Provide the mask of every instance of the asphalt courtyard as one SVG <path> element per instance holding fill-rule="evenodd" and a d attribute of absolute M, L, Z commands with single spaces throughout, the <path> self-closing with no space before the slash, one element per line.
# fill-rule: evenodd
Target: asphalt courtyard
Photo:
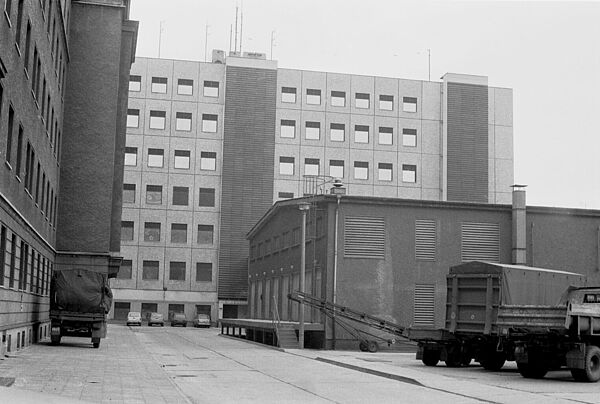
<path fill-rule="evenodd" d="M 426 367 L 414 359 L 414 354 L 381 352 L 375 354 L 349 351 L 280 350 L 220 335 L 218 329 L 128 327 L 112 323 L 99 349 L 93 349 L 86 339 L 64 338 L 60 347 L 42 343 L 0 360 L 0 384 L 11 387 L 0 387 L 0 403 L 65 403 L 82 402 L 105 403 L 219 403 L 223 402 L 300 403 L 388 403 L 600 403 L 600 384 L 575 383 L 568 372 L 555 372 L 542 380 L 522 379 L 513 363 L 498 372 L 487 372 L 474 365 L 465 368 L 451 369 L 444 366 Z"/>

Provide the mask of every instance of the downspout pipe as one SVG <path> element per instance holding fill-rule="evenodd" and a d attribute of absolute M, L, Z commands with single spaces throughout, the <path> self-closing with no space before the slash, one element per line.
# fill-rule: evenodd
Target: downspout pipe
<path fill-rule="evenodd" d="M 513 188 L 512 195 L 512 263 L 516 265 L 526 265 L 527 261 L 526 236 L 526 194 L 525 189 L 526 185 L 520 185 L 516 184 L 511 186 Z"/>

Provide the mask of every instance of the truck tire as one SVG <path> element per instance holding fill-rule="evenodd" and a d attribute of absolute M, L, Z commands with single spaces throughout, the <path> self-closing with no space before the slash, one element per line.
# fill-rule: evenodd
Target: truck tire
<path fill-rule="evenodd" d="M 481 361 L 480 363 L 485 370 L 492 371 L 497 371 L 501 369 L 505 364 L 506 360 L 504 353 L 494 352 L 489 354 L 486 358 Z"/>
<path fill-rule="evenodd" d="M 600 348 L 592 345 L 587 347 L 587 350 L 585 360 L 585 369 L 572 369 L 571 372 L 572 375 L 575 380 L 581 382 L 597 382 L 600 378 Z"/>
<path fill-rule="evenodd" d="M 524 378 L 539 379 L 543 378 L 546 374 L 548 370 L 546 366 L 538 363 L 530 364 L 532 363 L 519 363 L 518 361 L 517 365 L 519 372 Z"/>
<path fill-rule="evenodd" d="M 359 346 L 359 350 L 362 352 L 367 352 L 368 350 L 368 346 L 366 341 L 360 341 Z"/>
<path fill-rule="evenodd" d="M 100 344 L 100 342 L 93 342 L 93 348 L 99 348 Z"/>
<path fill-rule="evenodd" d="M 437 365 L 438 364 L 440 359 L 440 355 L 439 351 L 425 349 L 423 353 L 423 356 L 422 361 L 424 365 L 432 367 Z"/>
<path fill-rule="evenodd" d="M 59 345 L 61 340 L 61 336 L 59 335 L 51 335 L 51 344 L 54 345 Z"/>

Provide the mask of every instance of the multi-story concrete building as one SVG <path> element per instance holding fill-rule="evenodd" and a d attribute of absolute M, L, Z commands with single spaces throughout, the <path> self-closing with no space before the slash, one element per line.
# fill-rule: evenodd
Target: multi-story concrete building
<path fill-rule="evenodd" d="M 130 310 L 173 312 L 184 311 L 190 319 L 196 312 L 211 312 L 212 318 L 244 315 L 248 293 L 246 232 L 276 201 L 318 192 L 320 185 L 337 177 L 343 181 L 349 194 L 427 200 L 509 204 L 513 172 L 512 90 L 487 86 L 487 77 L 446 73 L 441 82 L 435 82 L 277 68 L 277 63 L 254 54 L 225 57 L 221 51 L 214 51 L 213 63 L 138 58 L 131 69 L 124 185 L 122 252 L 127 270 L 122 270 L 115 284 L 115 316 L 120 317 Z"/>
<path fill-rule="evenodd" d="M 49 335 L 49 285 L 52 271 L 62 266 L 92 266 L 103 273 L 118 272 L 122 170 L 129 69 L 134 57 L 138 23 L 128 21 L 129 5 L 127 0 L 68 1 L 5 0 L 0 18 L 0 153 L 3 163 L 0 171 L 0 353 L 20 349 Z"/>

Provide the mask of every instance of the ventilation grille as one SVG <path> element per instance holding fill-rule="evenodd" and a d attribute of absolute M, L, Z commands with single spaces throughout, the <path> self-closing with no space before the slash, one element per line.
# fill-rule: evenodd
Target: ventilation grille
<path fill-rule="evenodd" d="M 344 224 L 344 257 L 385 259 L 385 224 L 383 218 L 373 217 L 346 217 Z"/>
<path fill-rule="evenodd" d="M 474 223 L 464 222 L 461 227 L 461 258 L 463 262 L 478 260 L 482 261 L 499 262 L 499 223 Z"/>
<path fill-rule="evenodd" d="M 437 222 L 433 220 L 415 220 L 415 256 L 416 260 L 427 261 L 436 261 L 437 232 Z"/>
<path fill-rule="evenodd" d="M 413 323 L 414 325 L 433 326 L 435 321 L 435 285 L 430 285 L 416 284 L 414 292 L 414 314 Z"/>

